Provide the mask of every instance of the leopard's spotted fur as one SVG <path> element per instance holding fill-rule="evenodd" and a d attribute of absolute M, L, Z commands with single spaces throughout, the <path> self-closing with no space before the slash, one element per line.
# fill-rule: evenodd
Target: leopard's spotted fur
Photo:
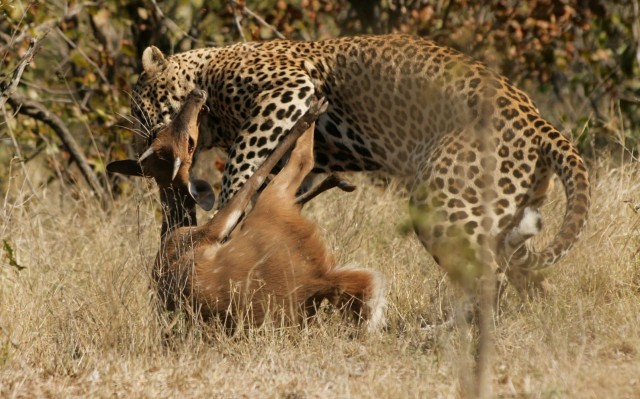
<path fill-rule="evenodd" d="M 325 96 L 331 106 L 316 124 L 316 172 L 377 170 L 414 179 L 411 206 L 415 229 L 428 252 L 449 271 L 479 259 L 490 262 L 494 269 L 505 270 L 511 262 L 511 279 L 554 263 L 571 248 L 586 224 L 590 198 L 587 168 L 571 142 L 540 116 L 531 99 L 505 79 L 469 57 L 425 39 L 403 35 L 340 38 L 315 42 L 281 40 L 237 44 L 225 47 L 198 49 L 167 57 L 151 46 L 143 55 L 144 71 L 133 91 L 132 114 L 150 130 L 169 121 L 193 87 L 208 91 L 208 113 L 201 123 L 199 148 L 224 147 L 230 154 L 224 173 L 221 201 L 226 202 L 306 110 L 313 96 Z M 537 209 L 543 200 L 553 173 L 558 174 L 567 195 L 567 210 L 560 231 L 546 249 L 538 253 L 527 250 L 522 244 L 540 229 Z"/>

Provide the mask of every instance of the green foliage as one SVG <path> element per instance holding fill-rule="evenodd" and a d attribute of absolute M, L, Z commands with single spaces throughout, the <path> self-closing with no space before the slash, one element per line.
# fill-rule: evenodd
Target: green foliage
<path fill-rule="evenodd" d="M 49 31 L 33 62 L 25 71 L 18 88 L 18 95 L 40 102 L 64 121 L 85 152 L 88 162 L 105 184 L 104 165 L 108 160 L 125 157 L 133 134 L 129 129 L 129 93 L 139 71 L 142 51 L 151 43 L 169 54 L 197 47 L 226 44 L 243 40 L 273 39 L 277 32 L 288 38 L 310 40 L 360 33 L 406 32 L 426 36 L 480 59 L 516 82 L 539 102 L 543 113 L 560 126 L 582 134 L 578 140 L 583 149 L 599 149 L 618 142 L 634 152 L 640 139 L 640 49 L 640 26 L 637 1 L 562 1 L 540 0 L 516 1 L 502 0 L 478 1 L 314 0 L 196 1 L 106 0 L 91 2 L 0 0 L 0 82 L 7 83 L 28 47 L 30 38 Z M 8 117 L 0 108 L 0 123 L 9 127 L 26 161 L 42 153 L 51 178 L 61 176 L 68 181 L 76 181 L 67 151 L 60 151 L 60 140 L 42 123 L 24 116 Z M 0 151 L 0 165 L 7 165 L 12 152 Z M 9 145 L 8 128 L 0 130 L 0 140 Z M 0 176 L 8 174 L 6 166 L 0 166 Z"/>
<path fill-rule="evenodd" d="M 3 239 L 3 247 L 9 266 L 13 267 L 20 271 L 26 268 L 25 266 L 21 266 L 17 261 L 14 252 L 14 250 L 10 243 L 5 239 Z"/>
<path fill-rule="evenodd" d="M 378 19 L 367 18 L 367 7 L 355 21 L 365 21 L 362 27 L 371 32 L 403 31 L 427 36 L 481 60 L 508 77 L 530 93 L 539 102 L 543 114 L 577 133 L 588 123 L 589 135 L 581 137 L 582 150 L 593 149 L 615 143 L 621 144 L 636 152 L 640 137 L 640 18 L 637 1 L 564 1 L 542 0 L 516 1 L 494 0 L 482 2 L 462 0 L 442 2 L 404 2 L 405 7 L 395 6 L 396 1 L 376 2 Z M 352 5 L 369 2 L 351 0 Z M 345 26 L 360 26 L 352 23 Z"/>

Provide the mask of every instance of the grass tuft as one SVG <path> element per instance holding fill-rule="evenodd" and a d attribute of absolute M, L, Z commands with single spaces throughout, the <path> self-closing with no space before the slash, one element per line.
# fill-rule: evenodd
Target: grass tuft
<path fill-rule="evenodd" d="M 76 397 L 80 396 L 169 397 L 457 397 L 459 368 L 457 353 L 459 331 L 431 334 L 423 327 L 447 319 L 455 305 L 455 291 L 413 234 L 406 234 L 407 201 L 393 183 L 385 189 L 374 185 L 365 177 L 356 177 L 357 193 L 330 192 L 307 205 L 305 213 L 320 224 L 330 248 L 338 253 L 341 264 L 357 264 L 382 272 L 389 282 L 388 328 L 381 335 L 359 335 L 332 313 L 305 328 L 282 328 L 276 323 L 228 336 L 215 326 L 190 328 L 174 323 L 171 345 L 162 345 L 168 320 L 158 319 L 152 312 L 148 270 L 159 244 L 159 217 L 154 189 L 141 185 L 107 213 L 88 194 L 43 190 L 40 201 L 13 183 L 0 210 L 0 370 L 0 397 Z M 508 289 L 496 322 L 493 392 L 499 397 L 640 397 L 640 215 L 634 204 L 639 204 L 640 166 L 628 164 L 621 169 L 602 164 L 593 167 L 593 206 L 588 229 L 570 254 L 547 274 L 555 289 L 547 297 L 525 301 Z M 564 213 L 564 197 L 558 184 L 544 210 L 544 234 L 536 239 L 538 249 L 550 240 Z"/>

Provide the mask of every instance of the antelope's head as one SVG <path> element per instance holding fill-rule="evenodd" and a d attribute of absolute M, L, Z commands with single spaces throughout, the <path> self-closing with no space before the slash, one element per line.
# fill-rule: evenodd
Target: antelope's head
<path fill-rule="evenodd" d="M 170 189 L 177 193 L 182 202 L 188 202 L 180 205 L 189 207 L 197 204 L 206 210 L 212 209 L 215 201 L 215 196 L 211 187 L 207 182 L 190 178 L 190 174 L 196 152 L 198 137 L 199 114 L 206 101 L 206 92 L 195 88 L 189 93 L 177 114 L 170 123 L 161 129 L 148 147 L 137 160 L 124 160 L 111 162 L 106 166 L 109 172 L 135 176 L 152 177 L 162 190 Z"/>

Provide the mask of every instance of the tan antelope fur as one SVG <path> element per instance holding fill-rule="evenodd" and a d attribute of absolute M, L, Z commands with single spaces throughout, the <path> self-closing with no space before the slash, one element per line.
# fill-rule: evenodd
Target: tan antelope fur
<path fill-rule="evenodd" d="M 284 317 L 288 323 L 300 323 L 313 314 L 324 298 L 359 322 L 364 321 L 369 331 L 377 330 L 384 322 L 384 282 L 379 274 L 371 270 L 338 267 L 334 255 L 326 249 L 315 224 L 300 214 L 302 204 L 314 195 L 295 198 L 297 189 L 314 166 L 313 147 L 314 122 L 327 105 L 322 101 L 317 101 L 248 181 L 214 217 L 202 226 L 195 227 L 195 203 L 210 209 L 214 203 L 212 189 L 206 182 L 190 180 L 190 170 L 198 137 L 197 117 L 206 97 L 205 91 L 195 89 L 187 96 L 182 107 L 172 122 L 160 131 L 141 161 L 126 160 L 111 163 L 108 168 L 112 172 L 153 177 L 159 186 L 164 209 L 169 201 L 179 201 L 187 211 L 182 214 L 167 214 L 163 223 L 163 240 L 154 265 L 153 275 L 162 305 L 169 311 L 185 306 L 188 311 L 200 314 L 205 319 L 221 317 L 227 326 L 234 326 L 248 315 L 250 324 L 262 324 L 270 310 Z M 253 208 L 242 218 L 248 204 L 273 168 L 295 143 L 288 162 L 259 195 Z M 350 192 L 350 186 L 332 176 L 311 190 L 313 195 L 336 185 Z"/>

